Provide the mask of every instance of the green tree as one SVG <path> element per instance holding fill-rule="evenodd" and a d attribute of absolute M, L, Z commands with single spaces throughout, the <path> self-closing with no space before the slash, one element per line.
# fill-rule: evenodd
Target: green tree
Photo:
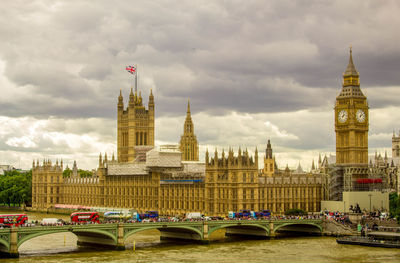
<path fill-rule="evenodd" d="M 12 170 L 14 171 L 9 171 L 5 173 L 5 175 L 0 177 L 0 202 L 9 206 L 16 205 L 20 206 L 21 204 L 30 205 L 32 198 L 32 171 L 24 172 L 20 172 L 16 170 Z"/>
<path fill-rule="evenodd" d="M 63 178 L 69 178 L 71 175 L 72 174 L 72 170 L 71 169 L 67 167 L 63 172 Z"/>
<path fill-rule="evenodd" d="M 92 172 L 90 171 L 78 169 L 78 173 L 82 179 L 83 178 L 88 177 L 92 177 Z"/>
<path fill-rule="evenodd" d="M 306 215 L 307 213 L 307 212 L 301 209 L 293 208 L 295 209 L 290 209 L 285 211 L 285 215 L 296 215 L 294 216 L 301 215 Z"/>
<path fill-rule="evenodd" d="M 400 196 L 395 192 L 393 192 L 389 194 L 389 213 L 390 217 L 395 218 L 400 222 Z"/>

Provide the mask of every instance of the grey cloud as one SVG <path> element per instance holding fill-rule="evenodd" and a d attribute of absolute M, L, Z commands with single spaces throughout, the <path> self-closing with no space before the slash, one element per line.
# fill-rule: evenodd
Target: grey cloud
<path fill-rule="evenodd" d="M 324 106 L 340 87 L 341 75 L 348 61 L 347 45 L 353 42 L 356 65 L 360 72 L 363 87 L 388 86 L 398 85 L 400 78 L 397 73 L 399 49 L 390 43 L 398 42 L 398 35 L 387 26 L 388 16 L 400 8 L 397 4 L 389 3 L 376 6 L 374 2 L 353 3 L 358 9 L 358 16 L 353 16 L 352 8 L 340 2 L 325 4 L 313 0 L 306 3 L 284 2 L 279 1 L 261 4 L 255 0 L 236 5 L 213 2 L 200 2 L 176 5 L 157 2 L 126 5 L 103 2 L 93 5 L 88 2 L 57 3 L 50 8 L 44 8 L 39 4 L 34 4 L 27 8 L 20 8 L 17 3 L 8 8 L 2 20 L 5 24 L 12 16 L 20 26 L 0 27 L 0 33 L 6 37 L 8 42 L 1 44 L 0 58 L 6 61 L 6 76 L 18 86 L 30 86 L 29 96 L 44 94 L 51 98 L 61 97 L 74 106 L 58 110 L 57 105 L 51 105 L 53 113 L 63 116 L 98 116 L 110 111 L 99 109 L 98 104 L 113 107 L 114 101 L 106 103 L 106 99 L 117 96 L 119 88 L 129 88 L 130 84 L 122 75 L 124 65 L 128 63 L 138 63 L 142 70 L 139 74 L 151 76 L 159 89 L 158 114 L 177 114 L 179 110 L 174 108 L 173 101 L 178 97 L 190 97 L 201 106 L 197 110 L 223 113 L 233 110 L 241 112 L 268 112 L 289 111 Z M 155 75 L 148 71 L 156 69 L 173 69 L 177 65 L 182 65 L 194 74 L 194 81 L 179 86 L 173 79 L 176 75 Z M 28 113 L 16 105 L 7 105 L 14 108 L 7 111 L 22 116 L 26 114 L 35 115 L 43 113 L 34 107 Z M 291 80 L 299 85 L 295 89 L 290 85 L 280 87 L 277 91 L 272 80 L 277 78 Z M 396 103 L 393 99 L 378 99 L 377 108 Z M 140 89 L 149 90 L 139 77 Z M 326 99 L 310 100 L 306 99 L 315 96 Z M 392 24 L 400 23 L 399 19 L 392 19 Z M 34 17 L 31 21 L 23 17 Z"/>
<path fill-rule="evenodd" d="M 380 2 L 359 0 L 350 2 L 336 1 L 287 1 L 231 1 L 227 2 L 209 1 L 175 2 L 155 1 L 112 2 L 106 1 L 89 2 L 36 1 L 29 3 L 15 1 L 1 4 L 0 31 L 0 65 L 5 64 L 4 72 L 0 72 L 0 79 L 7 79 L 13 86 L 1 86 L 2 92 L 13 88 L 12 97 L 0 98 L 0 115 L 12 117 L 34 116 L 40 119 L 69 119 L 65 125 L 55 120 L 50 130 L 97 136 L 106 142 L 115 142 L 116 104 L 120 88 L 126 103 L 133 80 L 123 67 L 130 64 L 138 64 L 139 75 L 138 84 L 146 105 L 150 89 L 153 89 L 156 103 L 156 118 L 161 121 L 156 125 L 157 141 L 179 141 L 188 97 L 191 101 L 192 113 L 213 117 L 228 117 L 233 112 L 255 116 L 266 114 L 268 118 L 240 124 L 244 126 L 249 125 L 258 131 L 257 136 L 253 138 L 248 130 L 234 130 L 230 141 L 223 139 L 223 126 L 220 131 L 207 126 L 207 122 L 196 124 L 199 140 L 207 144 L 239 144 L 241 135 L 247 138 L 246 143 L 259 146 L 269 137 L 273 137 L 274 143 L 282 149 L 334 149 L 333 112 L 334 101 L 341 88 L 342 76 L 348 61 L 348 46 L 352 43 L 355 66 L 360 73 L 362 91 L 368 96 L 370 108 L 381 115 L 371 120 L 371 135 L 387 133 L 398 120 L 387 116 L 391 108 L 397 109 L 398 99 L 400 49 L 398 45 L 400 36 L 397 32 L 400 22 L 400 4 L 395 1 Z M 298 140 L 274 137 L 272 131 L 256 127 L 269 120 L 282 130 L 297 136 Z M 382 137 L 372 137 L 370 146 L 387 145 Z M 300 113 L 307 112 L 329 112 L 329 116 L 320 117 Z M 165 119 L 179 118 L 174 122 L 178 128 L 170 127 Z M 44 141 L 38 143 L 38 149 L 53 148 Z M 104 123 L 95 120 L 87 121 L 90 117 L 102 119 Z M 61 146 L 53 151 L 63 150 Z M 230 125 L 236 125 L 232 119 Z"/>

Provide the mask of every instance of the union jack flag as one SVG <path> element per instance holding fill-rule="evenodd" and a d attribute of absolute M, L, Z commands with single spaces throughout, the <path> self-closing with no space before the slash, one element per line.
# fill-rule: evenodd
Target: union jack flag
<path fill-rule="evenodd" d="M 126 69 L 129 73 L 134 74 L 136 73 L 136 67 L 134 66 L 126 66 Z"/>

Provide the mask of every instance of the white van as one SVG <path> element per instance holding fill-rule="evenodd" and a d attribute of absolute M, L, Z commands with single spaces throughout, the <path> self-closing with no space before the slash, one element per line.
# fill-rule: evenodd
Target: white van
<path fill-rule="evenodd" d="M 43 218 L 41 224 L 44 225 L 56 225 L 60 224 L 60 221 L 56 218 Z"/>
<path fill-rule="evenodd" d="M 191 213 L 187 213 L 186 216 L 187 219 L 200 219 L 202 218 L 202 214 L 199 212 L 189 212 Z"/>

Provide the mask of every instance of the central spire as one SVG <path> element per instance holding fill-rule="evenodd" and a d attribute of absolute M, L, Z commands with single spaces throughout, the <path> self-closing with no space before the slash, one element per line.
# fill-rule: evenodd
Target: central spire
<path fill-rule="evenodd" d="M 349 62 L 345 72 L 344 71 L 344 76 L 348 76 L 351 75 L 355 76 L 359 76 L 359 74 L 354 65 L 352 55 L 352 48 L 350 45 L 350 53 Z"/>
<path fill-rule="evenodd" d="M 356 97 L 363 98 L 365 97 L 362 92 L 360 88 L 360 83 L 359 74 L 354 65 L 353 59 L 352 56 L 352 47 L 350 47 L 350 51 L 349 60 L 347 67 L 344 73 L 343 74 L 343 83 L 341 92 L 338 98 L 343 98 Z"/>
<path fill-rule="evenodd" d="M 188 99 L 187 112 L 187 116 L 190 116 L 191 112 L 190 111 L 190 99 Z"/>
<path fill-rule="evenodd" d="M 184 133 L 193 134 L 194 132 L 193 127 L 193 123 L 191 118 L 190 105 L 190 101 L 188 98 L 187 113 L 187 114 L 184 126 Z"/>
<path fill-rule="evenodd" d="M 190 105 L 190 101 L 188 98 L 187 110 L 187 114 L 184 125 L 184 132 L 182 136 L 181 137 L 180 145 L 180 149 L 182 153 L 182 160 L 187 161 L 198 161 L 199 149 L 197 140 L 196 136 L 194 132 L 194 125 L 191 116 Z"/>

